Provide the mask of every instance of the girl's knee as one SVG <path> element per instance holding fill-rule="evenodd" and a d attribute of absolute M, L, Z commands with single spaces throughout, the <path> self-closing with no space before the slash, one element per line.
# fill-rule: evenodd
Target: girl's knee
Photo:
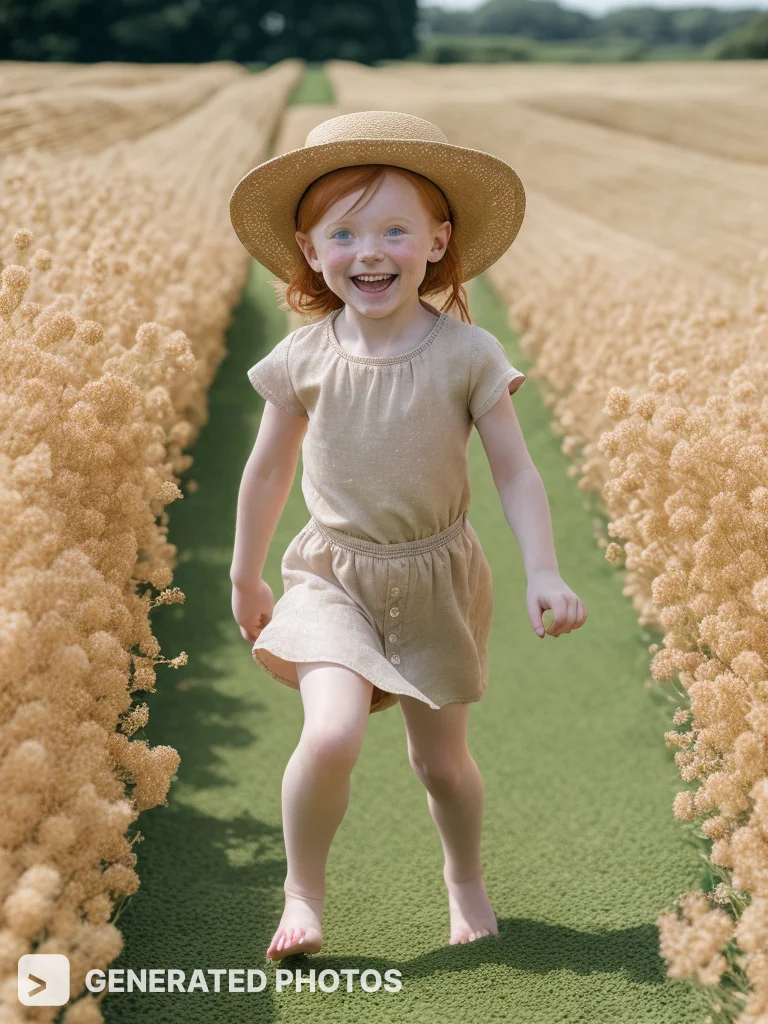
<path fill-rule="evenodd" d="M 434 795 L 451 795 L 456 793 L 461 785 L 464 774 L 464 762 L 459 763 L 454 759 L 437 757 L 428 759 L 419 758 L 414 755 L 409 760 L 415 773 L 428 791 Z"/>
<path fill-rule="evenodd" d="M 351 771 L 360 753 L 361 739 L 355 732 L 348 729 L 340 729 L 333 724 L 327 726 L 307 728 L 303 730 L 299 744 L 318 767 L 328 770 Z"/>

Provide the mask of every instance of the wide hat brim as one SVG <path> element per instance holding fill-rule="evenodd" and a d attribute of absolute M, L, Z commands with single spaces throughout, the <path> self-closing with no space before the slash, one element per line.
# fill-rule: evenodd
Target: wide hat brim
<path fill-rule="evenodd" d="M 440 187 L 447 199 L 453 218 L 452 236 L 462 259 L 462 282 L 471 280 L 497 261 L 515 240 L 523 220 L 526 200 L 523 184 L 511 165 L 487 152 L 442 142 L 405 138 L 353 138 L 298 148 L 265 161 L 248 172 L 236 185 L 230 199 L 230 217 L 236 234 L 248 252 L 278 278 L 287 283 L 304 254 L 295 239 L 297 209 L 302 196 L 311 183 L 324 174 L 341 167 L 365 164 L 386 164 L 410 169 L 428 178 Z"/>

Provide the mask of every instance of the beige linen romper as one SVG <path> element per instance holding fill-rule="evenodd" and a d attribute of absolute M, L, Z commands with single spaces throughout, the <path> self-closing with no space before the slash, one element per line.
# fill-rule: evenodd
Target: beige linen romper
<path fill-rule="evenodd" d="M 526 376 L 510 364 L 502 345 L 490 332 L 440 311 L 421 298 L 421 304 L 438 318 L 427 336 L 411 351 L 393 356 L 371 357 L 348 354 L 335 337 L 334 321 L 340 310 L 292 332 L 247 372 L 255 391 L 287 412 L 309 419 L 302 445 L 302 490 L 311 519 L 287 547 L 281 563 L 284 591 L 253 647 L 253 657 L 274 679 L 299 690 L 296 662 L 332 661 L 351 668 L 373 684 L 370 714 L 393 706 L 404 693 L 438 709 L 449 702 L 478 702 L 487 690 L 487 649 L 493 610 L 492 570 L 467 515 L 471 499 L 467 455 L 473 422 L 491 407 L 506 389 L 514 394 Z"/>

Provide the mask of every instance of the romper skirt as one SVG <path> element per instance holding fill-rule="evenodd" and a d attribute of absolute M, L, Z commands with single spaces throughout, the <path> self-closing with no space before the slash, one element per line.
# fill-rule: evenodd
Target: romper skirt
<path fill-rule="evenodd" d="M 402 694 L 419 699 L 435 710 L 451 702 L 479 702 L 488 687 L 488 646 L 493 610 L 492 570 L 465 510 L 450 526 L 438 533 L 410 542 L 379 544 L 326 526 L 313 517 L 288 546 L 281 563 L 284 593 L 274 606 L 272 618 L 261 631 L 252 649 L 253 658 L 273 679 L 300 690 L 295 662 L 330 661 L 349 667 L 373 684 L 369 714 L 394 706 Z"/>

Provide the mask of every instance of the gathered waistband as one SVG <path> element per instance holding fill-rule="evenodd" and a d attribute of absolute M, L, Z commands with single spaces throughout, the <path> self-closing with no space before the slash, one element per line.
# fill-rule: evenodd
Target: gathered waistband
<path fill-rule="evenodd" d="M 451 525 L 442 531 L 413 541 L 393 543 L 378 543 L 354 536 L 321 523 L 312 516 L 308 525 L 310 529 L 317 529 L 329 542 L 348 549 L 365 553 L 378 557 L 386 557 L 406 556 L 434 549 L 446 543 L 464 529 L 467 521 L 466 509 Z"/>

